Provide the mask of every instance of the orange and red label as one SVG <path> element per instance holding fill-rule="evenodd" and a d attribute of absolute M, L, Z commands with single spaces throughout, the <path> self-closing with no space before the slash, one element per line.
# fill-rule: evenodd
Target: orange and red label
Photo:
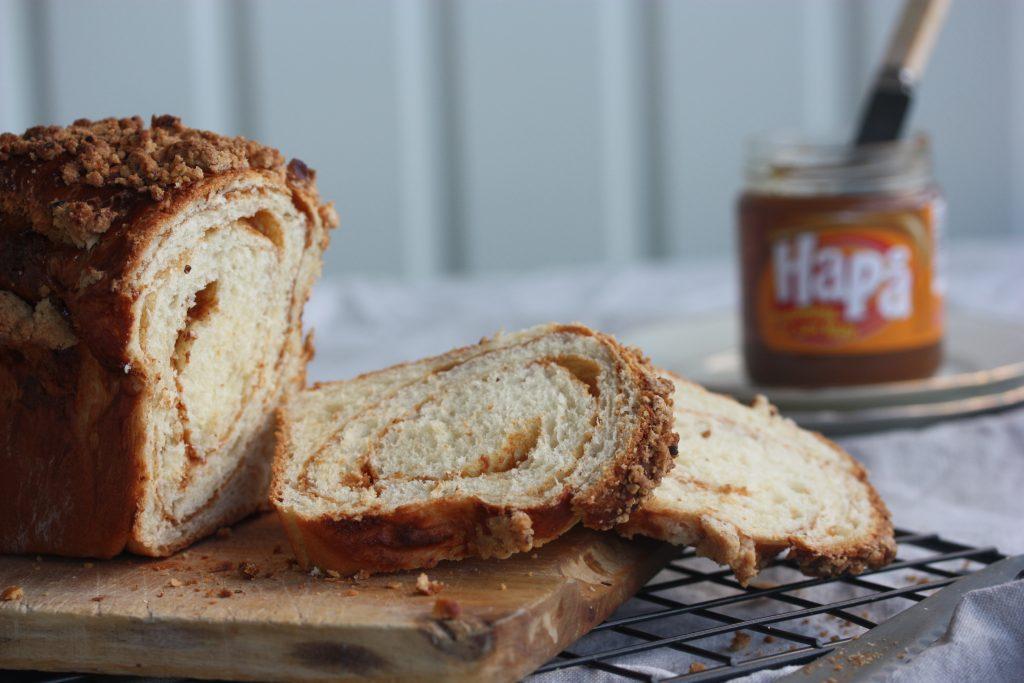
<path fill-rule="evenodd" d="M 940 206 L 930 205 L 920 210 L 849 215 L 822 213 L 806 215 L 798 225 L 781 226 L 768 232 L 768 260 L 758 279 L 756 308 L 759 333 L 764 344 L 777 351 L 803 353 L 874 353 L 916 348 L 937 342 L 942 337 L 942 294 L 935 261 L 937 222 Z"/>

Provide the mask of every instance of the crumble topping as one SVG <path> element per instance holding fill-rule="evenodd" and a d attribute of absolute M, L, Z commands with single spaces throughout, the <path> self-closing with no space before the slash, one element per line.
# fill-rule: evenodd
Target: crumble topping
<path fill-rule="evenodd" d="M 62 350 L 75 345 L 78 341 L 67 322 L 58 310 L 49 299 L 43 299 L 33 307 L 13 293 L 0 290 L 0 343 L 14 347 L 37 346 L 53 350 Z"/>
<path fill-rule="evenodd" d="M 167 190 L 180 187 L 202 179 L 208 174 L 252 168 L 271 170 L 283 170 L 284 160 L 279 151 L 241 137 L 227 137 L 185 126 L 177 116 L 153 116 L 148 129 L 141 117 L 103 119 L 98 121 L 79 119 L 69 127 L 37 126 L 29 129 L 21 136 L 9 133 L 0 135 L 0 163 L 21 157 L 33 162 L 61 159 L 60 177 L 65 186 L 84 185 L 95 187 L 120 186 L 149 194 L 153 200 L 161 200 Z"/>
<path fill-rule="evenodd" d="M 30 199 L 38 202 L 49 221 L 33 218 L 33 228 L 52 239 L 82 247 L 91 247 L 118 217 L 124 206 L 122 199 L 137 197 L 154 202 L 166 201 L 169 191 L 182 188 L 212 175 L 250 169 L 269 171 L 286 179 L 290 186 L 317 197 L 315 172 L 299 159 L 292 160 L 286 167 L 284 158 L 278 150 L 242 137 L 230 137 L 187 127 L 177 116 L 153 116 L 149 128 L 141 117 L 110 118 L 94 121 L 79 119 L 69 126 L 36 126 L 19 135 L 7 133 L 0 134 L 0 168 L 9 179 L 22 168 L 51 171 L 56 187 L 68 188 L 62 199 Z M 332 204 L 321 204 L 317 198 L 314 208 L 328 228 L 339 223 Z"/>

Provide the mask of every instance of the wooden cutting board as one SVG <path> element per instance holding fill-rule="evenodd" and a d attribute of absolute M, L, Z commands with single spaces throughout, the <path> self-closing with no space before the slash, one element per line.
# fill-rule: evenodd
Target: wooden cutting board
<path fill-rule="evenodd" d="M 446 563 L 428 572 L 430 579 L 444 583 L 443 591 L 428 597 L 415 589 L 418 572 L 376 576 L 361 580 L 311 576 L 294 567 L 291 552 L 274 515 L 266 515 L 236 526 L 230 535 L 221 534 L 171 558 L 156 560 L 128 556 L 97 562 L 51 558 L 0 557 L 0 590 L 17 585 L 24 595 L 0 603 L 0 669 L 28 669 L 224 679 L 311 681 L 361 676 L 381 680 L 514 680 L 532 671 L 597 624 L 656 573 L 674 551 L 668 546 L 645 540 L 627 541 L 613 534 L 577 529 L 537 551 L 502 560 Z M 448 619 L 435 610 L 455 605 L 459 615 Z"/>

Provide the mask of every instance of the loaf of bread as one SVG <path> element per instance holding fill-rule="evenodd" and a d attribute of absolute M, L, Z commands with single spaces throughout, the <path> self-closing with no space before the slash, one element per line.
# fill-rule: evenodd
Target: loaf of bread
<path fill-rule="evenodd" d="M 344 381 L 320 385 L 299 394 L 280 412 L 280 433 L 272 497 L 300 563 L 349 574 L 434 566 L 439 561 L 469 557 L 504 557 L 545 544 L 581 521 L 590 528 L 607 529 L 623 521 L 671 465 L 676 441 L 671 425 L 671 383 L 661 379 L 638 353 L 580 325 L 548 325 L 483 340 L 477 345 Z"/>
<path fill-rule="evenodd" d="M 675 426 L 680 438 L 677 465 L 619 531 L 627 536 L 640 534 L 682 545 L 695 546 L 697 552 L 731 568 L 741 583 L 748 583 L 767 562 L 786 549 L 805 573 L 824 576 L 859 572 L 889 564 L 896 552 L 889 512 L 869 481 L 865 469 L 835 444 L 783 417 L 761 396 L 751 408 L 682 379 L 672 378 L 675 383 L 674 402 Z"/>
<path fill-rule="evenodd" d="M 302 342 L 301 315 L 336 216 L 331 206 L 320 204 L 312 172 L 298 159 L 286 165 L 279 152 L 250 141 L 186 128 L 175 117 L 155 117 L 148 129 L 140 118 L 78 121 L 70 127 L 40 127 L 0 137 L 0 473 L 0 552 L 106 557 L 127 549 L 147 555 L 165 555 L 252 511 L 266 500 L 273 446 L 273 413 L 283 395 L 302 384 L 307 353 Z"/>

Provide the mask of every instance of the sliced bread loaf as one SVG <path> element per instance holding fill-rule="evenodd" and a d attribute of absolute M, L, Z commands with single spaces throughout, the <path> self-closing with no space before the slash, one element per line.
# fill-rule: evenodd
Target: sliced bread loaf
<path fill-rule="evenodd" d="M 300 563 L 346 573 L 428 567 L 442 560 L 471 556 L 502 557 L 542 545 L 581 521 L 589 527 L 605 529 L 621 524 L 671 465 L 677 439 L 672 431 L 671 383 L 660 377 L 638 353 L 580 325 L 547 325 L 512 334 L 501 334 L 447 354 L 385 369 L 348 381 L 323 384 L 301 393 L 279 415 L 279 441 L 272 496 Z"/>
<path fill-rule="evenodd" d="M 37 126 L 20 135 L 0 134 L 0 553 L 109 557 L 125 550 L 164 557 L 265 505 L 274 446 L 275 412 L 283 397 L 303 386 L 307 352 L 302 337 L 302 311 L 321 266 L 321 256 L 338 216 L 319 199 L 314 172 L 297 159 L 286 165 L 279 151 L 251 141 L 189 128 L 172 116 L 157 116 L 148 127 L 140 118 L 80 120 L 65 128 Z"/>
<path fill-rule="evenodd" d="M 675 428 L 681 439 L 675 468 L 619 530 L 625 535 L 641 534 L 677 544 L 695 546 L 699 553 L 730 567 L 744 585 L 774 556 L 786 549 L 805 573 L 824 576 L 859 572 L 887 564 L 894 557 L 895 545 L 888 510 L 868 480 L 865 469 L 834 443 L 785 419 L 761 396 L 750 408 L 685 380 L 674 378 Z"/>

